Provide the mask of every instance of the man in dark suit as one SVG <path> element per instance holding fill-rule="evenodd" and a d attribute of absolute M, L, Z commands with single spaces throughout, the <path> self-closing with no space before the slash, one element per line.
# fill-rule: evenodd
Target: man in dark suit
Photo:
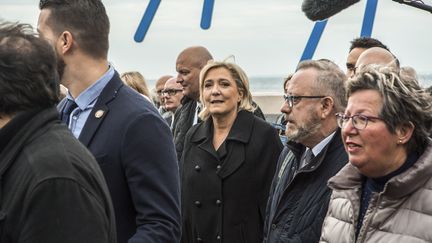
<path fill-rule="evenodd" d="M 287 242 L 306 242 L 311 243 L 319 241 L 322 223 L 326 214 L 331 192 L 326 184 L 328 179 L 334 175 L 347 163 L 348 159 L 341 139 L 340 130 L 337 125 L 335 113 L 343 111 L 346 105 L 344 83 L 346 77 L 337 65 L 328 60 L 308 61 L 300 63 L 296 71 L 286 85 L 285 102 L 280 110 L 285 114 L 286 126 L 287 145 L 280 155 L 275 175 L 273 179 L 266 211 L 266 216 L 264 232 L 264 243 Z"/>
<path fill-rule="evenodd" d="M 107 61 L 109 21 L 101 0 L 41 0 L 38 27 L 41 36 L 49 40 L 55 49 L 60 61 L 58 68 L 62 83 L 70 90 L 67 96 L 58 106 L 63 120 L 82 143 L 87 146 L 96 158 L 105 176 L 112 198 L 115 212 L 118 243 L 135 242 L 177 242 L 180 238 L 179 177 L 174 147 L 170 130 L 151 103 L 130 88 L 123 84 L 113 66 Z"/>

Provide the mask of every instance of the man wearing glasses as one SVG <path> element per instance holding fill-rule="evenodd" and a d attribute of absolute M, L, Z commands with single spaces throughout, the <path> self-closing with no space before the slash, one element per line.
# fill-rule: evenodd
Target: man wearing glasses
<path fill-rule="evenodd" d="M 164 100 L 164 109 L 169 112 L 170 112 L 171 115 L 169 117 L 165 118 L 170 126 L 171 130 L 175 118 L 174 116 L 175 112 L 181 105 L 181 100 L 183 97 L 183 88 L 181 84 L 177 82 L 177 77 L 172 77 L 166 81 L 164 88 L 161 92 L 162 96 Z"/>
<path fill-rule="evenodd" d="M 286 131 L 288 142 L 280 156 L 270 192 L 267 206 L 264 233 L 264 242 L 318 242 L 320 235 L 323 220 L 326 214 L 331 192 L 327 186 L 327 180 L 334 175 L 347 163 L 348 159 L 341 138 L 340 130 L 337 124 L 335 113 L 344 111 L 346 104 L 344 84 L 346 76 L 338 66 L 329 60 L 301 62 L 291 79 L 286 84 L 286 93 L 284 97 L 285 101 L 281 108 L 287 122 Z"/>

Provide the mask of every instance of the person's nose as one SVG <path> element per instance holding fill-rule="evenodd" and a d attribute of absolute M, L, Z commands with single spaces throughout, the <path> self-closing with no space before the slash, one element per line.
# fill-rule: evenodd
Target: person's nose
<path fill-rule="evenodd" d="M 282 113 L 289 114 L 292 110 L 292 108 L 290 108 L 288 103 L 285 99 L 284 102 L 283 102 L 281 107 L 280 110 Z"/>
<path fill-rule="evenodd" d="M 220 86 L 217 84 L 213 85 L 213 86 L 211 90 L 211 94 L 214 95 L 219 95 L 220 93 Z"/>
<path fill-rule="evenodd" d="M 350 118 L 350 119 L 346 121 L 341 129 L 342 133 L 346 136 L 348 136 L 353 135 L 358 133 L 358 129 L 355 128 L 352 121 L 352 118 Z"/>
<path fill-rule="evenodd" d="M 179 74 L 178 73 L 176 83 L 182 84 L 183 80 L 182 76 L 183 75 Z"/>

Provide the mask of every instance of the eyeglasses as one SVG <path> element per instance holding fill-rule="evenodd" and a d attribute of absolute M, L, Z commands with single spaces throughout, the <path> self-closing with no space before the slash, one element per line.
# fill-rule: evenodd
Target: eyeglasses
<path fill-rule="evenodd" d="M 171 96 L 176 95 L 177 92 L 180 92 L 184 90 L 182 89 L 165 89 L 161 91 L 162 96 L 163 95 L 166 95 Z"/>
<path fill-rule="evenodd" d="M 344 128 L 349 120 L 352 119 L 351 121 L 354 128 L 361 130 L 366 128 L 369 120 L 377 119 L 378 120 L 383 120 L 382 118 L 371 116 L 367 116 L 358 114 L 351 116 L 346 115 L 341 113 L 336 113 L 337 122 L 339 127 L 342 128 Z"/>
<path fill-rule="evenodd" d="M 293 96 L 286 94 L 283 95 L 284 100 L 288 102 L 289 107 L 292 108 L 295 104 L 299 103 L 302 98 L 307 98 L 311 99 L 318 98 L 323 98 L 326 96 Z"/>

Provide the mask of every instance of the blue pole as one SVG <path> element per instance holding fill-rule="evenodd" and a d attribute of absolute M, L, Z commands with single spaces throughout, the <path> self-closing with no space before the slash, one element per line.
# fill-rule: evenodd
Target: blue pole
<path fill-rule="evenodd" d="M 363 22 L 360 36 L 363 37 L 371 37 L 373 28 L 376 11 L 378 2 L 378 0 L 368 0 L 366 6 Z"/>
<path fill-rule="evenodd" d="M 205 30 L 210 28 L 211 24 L 213 11 L 214 7 L 215 0 L 204 0 L 203 8 L 202 12 L 201 25 L 200 23 L 201 28 Z"/>
<path fill-rule="evenodd" d="M 323 21 L 319 21 L 315 22 L 315 24 L 304 51 L 300 61 L 312 59 L 313 56 L 319 42 L 328 20 L 327 19 Z"/>
<path fill-rule="evenodd" d="M 150 26 L 158 8 L 161 1 L 162 0 L 150 0 L 149 5 L 148 5 L 141 21 L 134 36 L 134 40 L 137 42 L 141 42 L 143 41 Z"/>

